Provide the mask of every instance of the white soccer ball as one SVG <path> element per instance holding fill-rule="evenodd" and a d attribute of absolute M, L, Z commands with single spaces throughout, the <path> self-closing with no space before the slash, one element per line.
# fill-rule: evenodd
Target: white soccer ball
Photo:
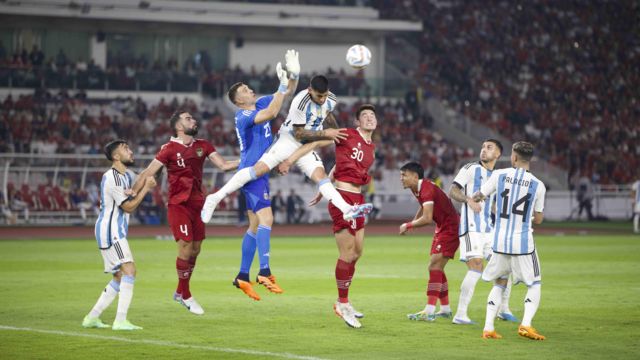
<path fill-rule="evenodd" d="M 356 69 L 362 69 L 369 65 L 371 61 L 371 53 L 369 49 L 363 45 L 357 44 L 350 47 L 347 52 L 346 56 L 346 60 L 348 64 L 352 67 Z"/>

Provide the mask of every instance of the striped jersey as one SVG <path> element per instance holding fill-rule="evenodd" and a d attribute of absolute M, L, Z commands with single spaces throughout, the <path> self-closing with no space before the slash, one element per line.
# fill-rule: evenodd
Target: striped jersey
<path fill-rule="evenodd" d="M 286 121 L 280 128 L 280 132 L 287 131 L 292 134 L 294 126 L 304 125 L 304 129 L 317 131 L 323 129 L 323 123 L 329 113 L 335 109 L 337 104 L 337 99 L 335 95 L 330 92 L 325 102 L 321 105 L 317 104 L 311 100 L 311 96 L 307 88 L 297 94 L 292 101 Z"/>
<path fill-rule="evenodd" d="M 497 253 L 516 255 L 531 254 L 535 249 L 532 226 L 533 211 L 542 212 L 544 208 L 544 200 L 546 189 L 543 183 L 527 170 L 520 168 L 508 168 L 494 171 L 492 175 L 486 183 L 481 186 L 481 192 L 487 197 L 495 193 L 496 197 L 496 216 L 492 250 Z"/>
<path fill-rule="evenodd" d="M 121 174 L 115 168 L 111 168 L 103 174 L 100 189 L 100 212 L 95 225 L 95 235 L 99 249 L 109 249 L 112 245 L 113 241 L 126 238 L 128 230 L 129 214 L 120 208 L 120 205 L 130 198 L 124 193 L 126 189 L 131 189 L 133 182 L 129 173 Z"/>
<path fill-rule="evenodd" d="M 268 107 L 273 99 L 273 95 L 267 95 L 259 98 L 256 102 L 254 110 L 245 110 L 241 109 L 236 112 L 235 117 L 235 129 L 241 153 L 240 158 L 239 170 L 248 167 L 255 165 L 260 158 L 273 142 L 273 137 L 271 133 L 271 129 L 270 120 L 260 124 L 255 124 L 255 119 L 258 112 Z"/>
<path fill-rule="evenodd" d="M 477 213 L 470 209 L 468 205 L 464 202 L 461 209 L 459 235 L 462 236 L 469 232 L 474 232 L 489 233 L 492 231 L 491 210 L 491 206 L 494 195 L 483 202 L 481 213 Z M 474 193 L 480 190 L 481 186 L 489 179 L 493 171 L 486 168 L 479 161 L 470 163 L 462 167 L 454 179 L 453 182 L 462 188 L 466 196 L 470 196 Z"/>
<path fill-rule="evenodd" d="M 639 180 L 632 184 L 632 190 L 635 191 L 635 206 L 637 210 L 640 206 L 640 180 Z"/>

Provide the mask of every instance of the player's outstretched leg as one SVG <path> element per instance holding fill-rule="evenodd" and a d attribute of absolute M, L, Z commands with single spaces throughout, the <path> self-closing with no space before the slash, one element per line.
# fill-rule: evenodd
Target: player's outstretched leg
<path fill-rule="evenodd" d="M 110 325 L 103 323 L 100 317 L 102 313 L 113 301 L 118 294 L 120 288 L 120 284 L 114 277 L 107 285 L 101 294 L 98 300 L 94 306 L 89 313 L 85 317 L 82 322 L 82 326 L 86 328 L 109 328 Z"/>
<path fill-rule="evenodd" d="M 538 333 L 536 329 L 532 327 L 531 323 L 540 303 L 541 291 L 541 286 L 539 282 L 537 282 L 530 286 L 529 287 L 525 299 L 524 305 L 525 309 L 522 323 L 521 324 L 518 329 L 518 335 L 534 340 L 545 340 L 545 336 Z"/>
<path fill-rule="evenodd" d="M 512 280 L 512 275 L 510 275 L 505 289 L 503 293 L 501 306 L 498 312 L 497 317 L 502 320 L 516 323 L 520 321 L 518 318 L 514 316 L 509 307 L 509 303 L 512 285 L 513 281 Z"/>
<path fill-rule="evenodd" d="M 258 178 L 261 175 L 257 175 L 255 169 L 258 165 L 252 167 L 244 168 L 235 173 L 228 182 L 219 190 L 215 193 L 211 194 L 206 197 L 205 203 L 201 211 L 201 219 L 205 224 L 209 222 L 219 202 L 231 193 L 239 189 L 247 183 Z"/>
<path fill-rule="evenodd" d="M 502 337 L 496 333 L 494 326 L 494 320 L 501 303 L 502 299 L 502 294 L 506 286 L 496 283 L 489 294 L 487 302 L 487 306 L 485 323 L 482 338 L 490 338 L 499 339 Z"/>
<path fill-rule="evenodd" d="M 134 275 L 123 275 L 120 286 L 120 292 L 116 317 L 112 326 L 112 330 L 140 330 L 143 328 L 133 324 L 127 320 L 127 314 L 132 298 L 135 279 Z"/>
<path fill-rule="evenodd" d="M 370 213 L 373 208 L 372 204 L 368 203 L 356 205 L 351 205 L 346 202 L 335 188 L 329 178 L 325 176 L 318 181 L 318 189 L 322 196 L 329 201 L 343 213 L 343 218 L 348 221 L 357 218 L 362 217 Z M 323 174 L 324 170 L 322 170 Z"/>

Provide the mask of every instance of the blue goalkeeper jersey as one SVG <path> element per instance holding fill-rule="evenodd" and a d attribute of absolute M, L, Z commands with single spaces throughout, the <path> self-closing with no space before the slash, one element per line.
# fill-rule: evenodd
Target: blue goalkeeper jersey
<path fill-rule="evenodd" d="M 270 146 L 274 140 L 271 131 L 270 120 L 260 124 L 255 124 L 254 121 L 256 116 L 259 111 L 267 108 L 273 99 L 273 95 L 260 97 L 257 101 L 255 110 L 238 110 L 235 115 L 235 124 L 236 132 L 241 152 L 238 170 L 255 165 L 257 162 Z"/>

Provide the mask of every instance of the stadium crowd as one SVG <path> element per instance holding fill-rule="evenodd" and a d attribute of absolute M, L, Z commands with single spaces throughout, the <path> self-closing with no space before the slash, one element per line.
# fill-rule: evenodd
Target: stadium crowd
<path fill-rule="evenodd" d="M 240 67 L 216 69 L 208 52 L 203 50 L 186 58 L 180 65 L 174 57 L 164 62 L 158 60 L 152 61 L 145 55 L 136 56 L 120 53 L 115 54 L 108 52 L 107 65 L 104 69 L 94 63 L 93 59 L 88 62 L 81 58 L 74 61 L 61 48 L 55 56 L 43 53 L 35 44 L 30 52 L 24 49 L 10 54 L 0 41 L 0 86 L 36 88 L 99 89 L 165 91 L 169 89 L 174 92 L 192 92 L 201 91 L 214 97 L 221 97 L 231 84 L 241 81 L 251 85 L 259 93 L 266 93 L 273 90 L 268 87 L 278 82 L 274 71 L 269 65 L 262 69 L 253 68 L 243 71 Z M 367 96 L 372 90 L 365 80 L 362 73 L 348 74 L 342 69 L 328 68 L 325 74 L 333 83 L 332 91 L 338 95 Z M 303 74 L 301 80 L 307 82 L 312 74 Z"/>
<path fill-rule="evenodd" d="M 626 170 L 640 167 L 640 107 L 638 103 L 640 94 L 640 43 L 640 24 L 637 20 L 640 3 L 631 1 L 596 2 L 536 0 L 518 3 L 501 1 L 475 2 L 460 0 L 437 1 L 393 0 L 322 2 L 326 5 L 374 6 L 383 18 L 422 21 L 424 31 L 418 35 L 406 35 L 410 43 L 418 45 L 421 57 L 417 67 L 404 69 L 408 78 L 414 78 L 426 96 L 435 96 L 446 101 L 457 111 L 498 131 L 511 139 L 532 141 L 540 151 L 538 155 L 552 163 L 568 170 L 571 178 L 587 172 L 595 183 L 616 184 L 632 182 L 634 174 Z M 295 0 L 248 0 L 254 2 L 300 4 Z"/>
<path fill-rule="evenodd" d="M 587 171 L 596 183 L 630 183 L 634 174 L 626 170 L 640 167 L 640 108 L 638 102 L 640 95 L 640 39 L 636 35 L 640 30 L 637 16 L 640 6 L 637 2 L 546 1 L 542 0 L 523 2 L 474 2 L 455 0 L 445 2 L 373 0 L 383 17 L 422 20 L 424 30 L 417 41 L 422 55 L 419 67 L 412 76 L 421 79 L 421 85 L 427 92 L 447 101 L 458 111 L 499 131 L 512 139 L 526 139 L 535 143 L 542 157 L 568 170 L 572 176 Z"/>

